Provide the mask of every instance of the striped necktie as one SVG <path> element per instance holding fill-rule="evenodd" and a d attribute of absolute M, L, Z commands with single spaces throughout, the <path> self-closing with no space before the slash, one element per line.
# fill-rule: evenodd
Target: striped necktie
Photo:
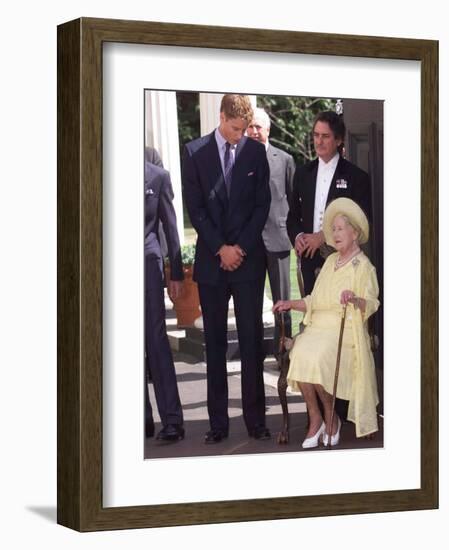
<path fill-rule="evenodd" d="M 231 144 L 227 141 L 225 145 L 224 166 L 224 177 L 228 198 L 230 195 L 231 184 L 232 178 L 233 160 L 230 149 L 231 149 Z"/>

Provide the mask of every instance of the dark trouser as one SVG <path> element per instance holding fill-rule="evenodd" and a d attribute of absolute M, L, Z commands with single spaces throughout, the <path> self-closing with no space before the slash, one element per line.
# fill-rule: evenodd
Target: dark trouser
<path fill-rule="evenodd" d="M 267 268 L 272 296 L 273 304 L 280 300 L 290 300 L 290 251 L 273 252 L 266 250 L 266 256 Z M 279 318 L 277 315 L 275 318 L 274 344 L 274 355 L 278 357 L 279 351 L 280 327 Z M 285 336 L 291 337 L 291 315 L 289 311 L 284 313 Z"/>
<path fill-rule="evenodd" d="M 146 257 L 145 262 L 145 332 L 146 368 L 150 373 L 154 388 L 159 415 L 164 426 L 168 424 L 183 424 L 183 415 L 179 396 L 173 359 L 166 331 L 162 265 L 157 259 Z M 145 379 L 145 419 L 147 424 L 152 422 L 152 411 Z"/>
<path fill-rule="evenodd" d="M 324 263 L 324 261 L 319 252 L 320 251 L 316 251 L 313 258 L 307 258 L 304 256 L 302 256 L 301 261 L 301 269 L 303 276 L 305 296 L 311 294 L 317 275 L 317 271 L 321 268 Z"/>
<path fill-rule="evenodd" d="M 211 429 L 227 432 L 229 428 L 227 371 L 226 364 L 228 304 L 231 295 L 233 296 L 241 360 L 242 408 L 246 428 L 251 430 L 260 425 L 265 425 L 265 397 L 263 377 L 263 323 L 262 319 L 264 278 L 252 281 L 233 283 L 222 281 L 216 286 L 199 284 L 199 292 L 204 325 L 207 362 L 207 402 Z"/>

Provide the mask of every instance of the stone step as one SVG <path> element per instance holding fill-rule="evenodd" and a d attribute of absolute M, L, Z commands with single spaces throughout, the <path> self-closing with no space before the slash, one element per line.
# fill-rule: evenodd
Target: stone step
<path fill-rule="evenodd" d="M 192 356 L 200 361 L 206 361 L 206 353 L 204 340 L 195 337 L 195 338 L 184 337 L 181 335 L 176 335 L 173 333 L 169 334 L 169 339 L 172 349 Z M 228 338 L 227 354 L 226 355 L 227 360 L 236 360 L 240 359 L 240 354 L 238 340 L 237 338 Z M 264 338 L 264 349 L 266 354 L 269 355 L 273 353 L 273 340 L 272 335 L 267 334 Z M 177 331 L 181 333 L 182 331 Z"/>
<path fill-rule="evenodd" d="M 185 327 L 185 337 L 188 339 L 201 342 L 204 342 L 204 330 L 194 327 Z M 264 338 L 274 338 L 274 326 L 264 326 Z M 236 329 L 228 329 L 227 335 L 228 339 L 228 342 L 234 340 L 238 340 L 238 334 Z"/>

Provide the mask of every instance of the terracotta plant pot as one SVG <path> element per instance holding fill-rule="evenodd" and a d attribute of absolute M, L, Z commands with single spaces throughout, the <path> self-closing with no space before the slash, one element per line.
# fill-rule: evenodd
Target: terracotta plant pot
<path fill-rule="evenodd" d="M 193 268 L 190 264 L 187 266 L 183 266 L 184 280 L 183 290 L 181 296 L 173 302 L 177 318 L 177 324 L 178 328 L 184 328 L 192 326 L 197 318 L 201 316 L 200 304 L 197 284 L 192 280 Z M 166 276 L 168 281 L 170 275 L 170 271 L 168 267 L 166 267 Z"/>

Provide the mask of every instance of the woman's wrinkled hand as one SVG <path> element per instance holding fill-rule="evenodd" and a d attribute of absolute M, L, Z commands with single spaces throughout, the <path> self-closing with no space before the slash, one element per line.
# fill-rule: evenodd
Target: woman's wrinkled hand
<path fill-rule="evenodd" d="M 353 303 L 354 297 L 355 299 L 355 294 L 353 291 L 349 290 L 343 290 L 341 294 L 340 300 L 341 304 L 346 305 L 349 303 Z"/>
<path fill-rule="evenodd" d="M 278 300 L 274 305 L 271 312 L 275 313 L 285 311 L 289 311 L 291 308 L 291 301 L 287 300 Z"/>

